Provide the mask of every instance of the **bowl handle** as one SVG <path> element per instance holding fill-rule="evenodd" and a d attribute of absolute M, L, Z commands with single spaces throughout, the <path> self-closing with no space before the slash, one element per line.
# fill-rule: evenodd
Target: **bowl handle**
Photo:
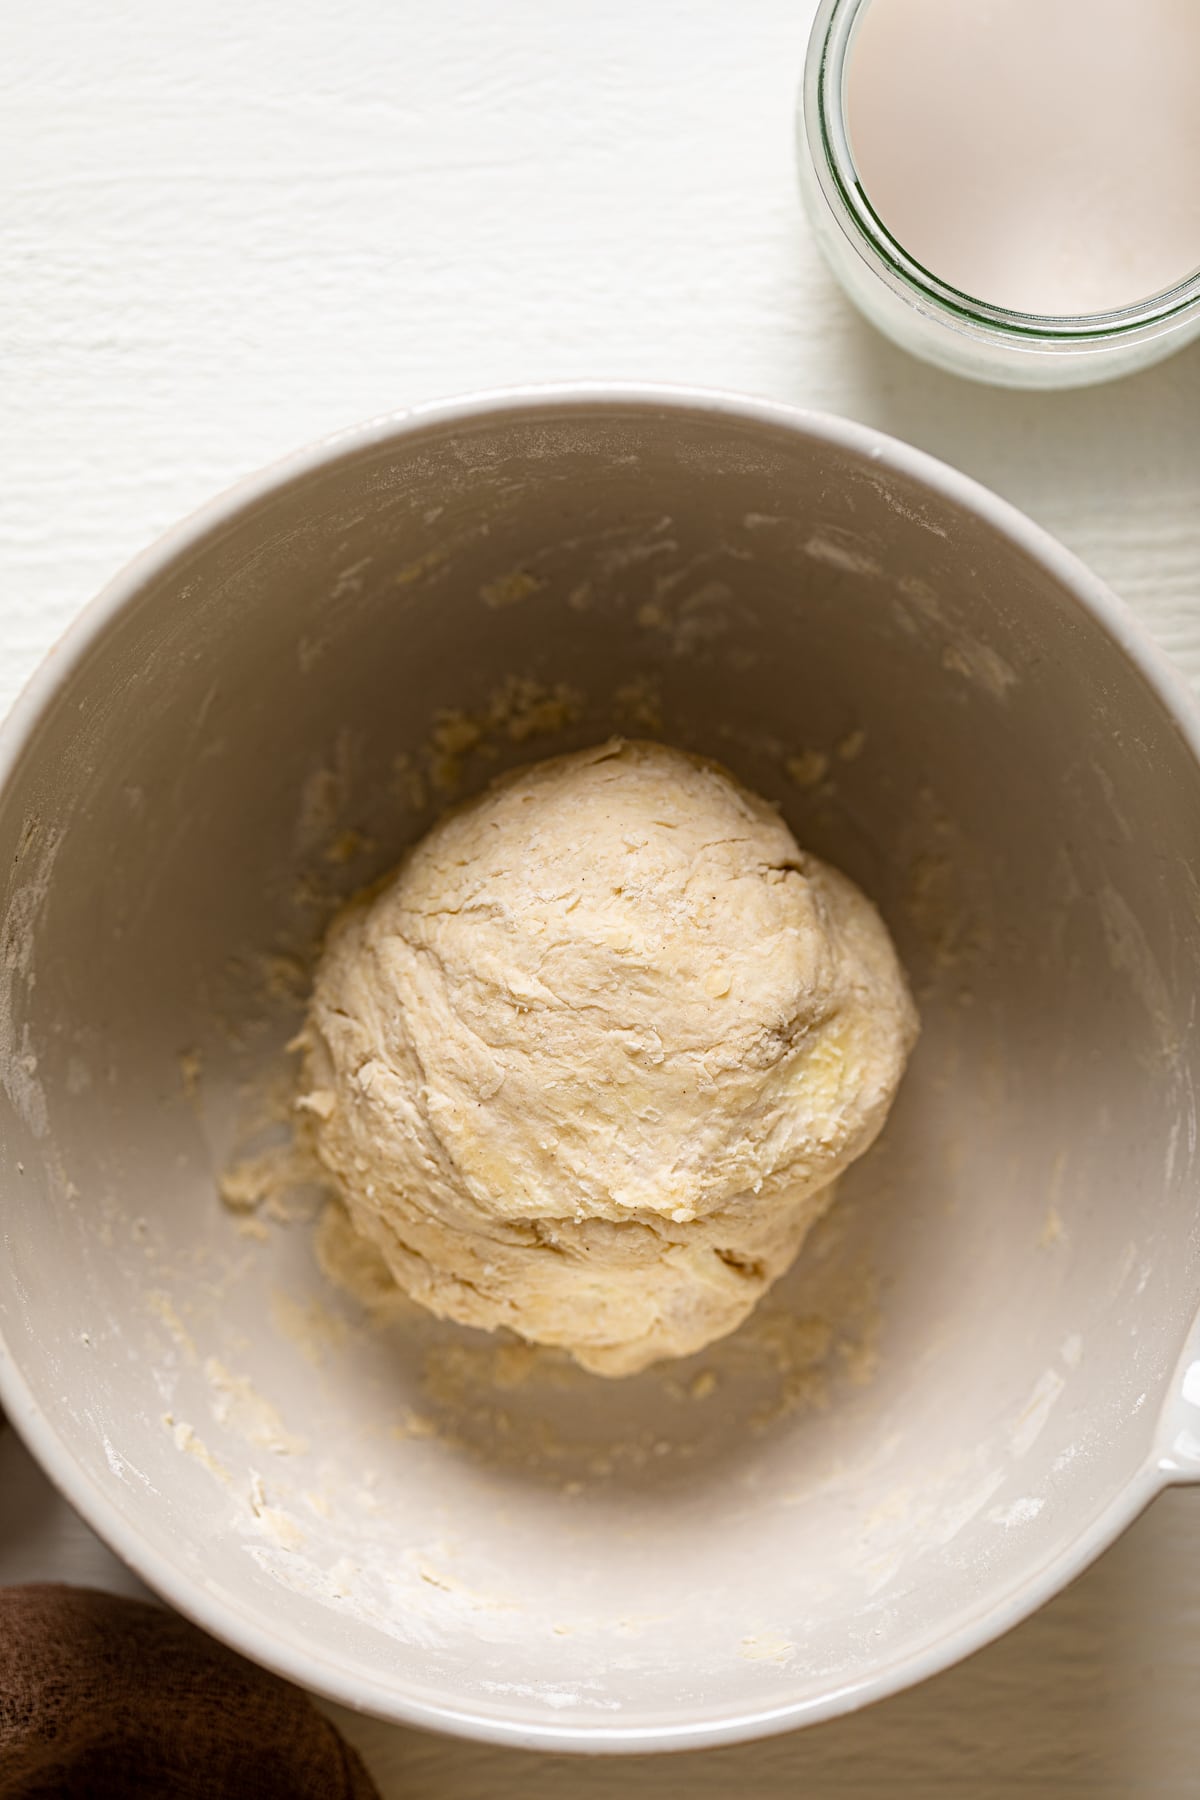
<path fill-rule="evenodd" d="M 1169 1483 L 1200 1482 L 1200 1318 L 1193 1327 L 1173 1379 L 1170 1393 L 1160 1421 L 1160 1450 L 1157 1468 Z"/>

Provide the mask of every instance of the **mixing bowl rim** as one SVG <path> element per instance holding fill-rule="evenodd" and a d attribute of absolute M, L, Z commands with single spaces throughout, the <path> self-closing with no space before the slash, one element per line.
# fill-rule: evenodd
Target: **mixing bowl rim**
<path fill-rule="evenodd" d="M 242 478 L 173 526 L 120 570 L 84 608 L 36 669 L 0 727 L 0 795 L 4 794 L 57 695 L 116 619 L 171 567 L 272 496 L 394 441 L 507 416 L 565 416 L 582 411 L 661 414 L 798 433 L 857 456 L 878 474 L 890 471 L 910 478 L 989 526 L 1042 566 L 1098 623 L 1156 694 L 1200 767 L 1200 710 L 1185 681 L 1122 602 L 1075 556 L 1019 509 L 940 460 L 868 425 L 736 392 L 683 385 L 594 381 L 508 387 L 423 403 L 389 412 L 327 436 Z M 83 1469 L 65 1438 L 41 1411 L 6 1342 L 0 1322 L 0 1404 L 39 1464 L 100 1538 L 158 1595 L 210 1634 L 280 1675 L 345 1706 L 380 1718 L 511 1747 L 595 1753 L 693 1749 L 748 1740 L 843 1715 L 944 1670 L 1007 1631 L 1062 1589 L 1111 1544 L 1177 1472 L 1164 1467 L 1158 1436 L 1146 1462 L 1087 1523 L 1067 1551 L 1051 1558 L 1004 1597 L 908 1655 L 813 1698 L 674 1724 L 580 1726 L 501 1716 L 405 1694 L 377 1677 L 326 1661 L 318 1651 L 298 1646 L 235 1601 L 217 1597 L 169 1556 L 146 1545 L 135 1522 Z"/>

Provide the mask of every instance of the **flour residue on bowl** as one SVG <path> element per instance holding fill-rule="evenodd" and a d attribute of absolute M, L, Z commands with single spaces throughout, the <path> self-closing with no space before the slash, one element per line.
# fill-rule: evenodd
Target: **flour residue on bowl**
<path fill-rule="evenodd" d="M 39 1058 L 28 1021 L 28 994 L 34 983 L 35 926 L 50 892 L 55 862 L 61 846 L 62 836 L 36 819 L 26 819 L 15 859 L 21 876 L 11 893 L 0 931 L 0 1083 L 18 1115 L 37 1139 L 45 1135 L 48 1122 L 46 1096 L 38 1074 Z M 25 1019 L 18 1032 L 17 1018 Z"/>

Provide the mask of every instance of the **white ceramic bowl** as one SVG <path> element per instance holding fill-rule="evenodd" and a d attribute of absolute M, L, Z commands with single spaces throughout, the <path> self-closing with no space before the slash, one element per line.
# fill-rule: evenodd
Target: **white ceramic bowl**
<path fill-rule="evenodd" d="M 504 395 L 415 410 L 350 431 L 243 484 L 170 534 L 109 586 L 41 669 L 0 739 L 3 1147 L 0 1396 L 15 1425 L 85 1519 L 168 1601 L 249 1656 L 352 1707 L 486 1739 L 559 1749 L 642 1750 L 728 1741 L 833 1716 L 936 1671 L 1002 1632 L 1077 1574 L 1165 1483 L 1200 1470 L 1195 1013 L 1200 996 L 1200 735 L 1191 698 L 1105 589 L 1037 527 L 963 477 L 867 429 L 727 396 L 590 388 Z M 410 1316 L 379 1330 L 318 1269 L 310 1224 L 238 1219 L 215 1190 L 302 1006 L 305 958 L 336 901 L 388 865 L 445 800 L 529 755 L 654 726 L 723 760 L 783 805 L 801 840 L 857 878 L 884 908 L 919 993 L 925 1033 L 884 1139 L 850 1177 L 830 1228 L 750 1331 L 679 1369 L 609 1384 Z"/>

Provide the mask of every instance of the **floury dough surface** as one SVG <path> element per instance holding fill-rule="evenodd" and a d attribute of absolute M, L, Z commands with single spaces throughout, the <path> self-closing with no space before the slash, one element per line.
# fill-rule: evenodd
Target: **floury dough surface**
<path fill-rule="evenodd" d="M 808 1230 L 830 1202 L 835 1177 L 869 1146 L 884 1122 L 917 1030 L 916 1014 L 887 932 L 872 906 L 845 877 L 801 851 L 777 814 L 716 765 L 656 744 L 619 741 L 517 770 L 435 825 L 384 886 L 348 906 L 333 924 L 317 972 L 306 1030 L 304 1116 L 357 1229 L 378 1246 L 400 1286 L 437 1315 L 566 1348 L 588 1370 L 620 1376 L 693 1351 L 734 1330 L 795 1257 Z"/>

